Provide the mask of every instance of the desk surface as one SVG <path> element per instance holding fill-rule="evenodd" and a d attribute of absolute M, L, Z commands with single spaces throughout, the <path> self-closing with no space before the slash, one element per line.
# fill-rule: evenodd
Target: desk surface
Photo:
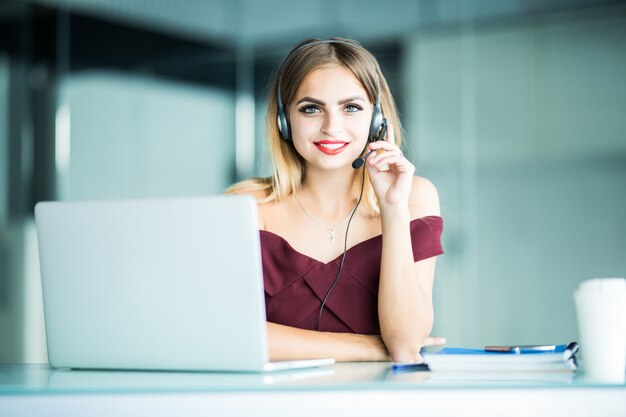
<path fill-rule="evenodd" d="M 391 410 L 419 415 L 447 415 L 461 412 L 465 415 L 584 415 L 587 409 L 590 415 L 626 415 L 626 384 L 608 384 L 587 380 L 584 375 L 571 373 L 480 373 L 424 372 L 392 373 L 389 363 L 342 363 L 331 366 L 305 370 L 255 374 L 241 373 L 144 372 L 53 369 L 46 365 L 0 365 L 0 415 L 54 415 L 53 409 L 64 415 L 77 415 L 106 410 L 120 415 L 138 405 L 156 415 L 174 410 L 175 414 L 206 415 L 198 410 L 227 410 L 230 415 L 244 414 L 266 415 L 292 415 L 297 408 L 299 415 L 316 415 L 320 412 L 335 412 L 348 408 L 361 416 L 376 415 Z M 180 412 L 184 409 L 194 410 L 192 414 Z M 285 407 L 276 409 L 277 402 Z"/>
<path fill-rule="evenodd" d="M 198 391 L 202 392 L 312 390 L 370 390 L 427 389 L 431 388 L 448 389 L 487 387 L 493 388 L 512 387 L 537 387 L 548 388 L 571 387 L 599 387 L 607 384 L 586 380 L 583 375 L 567 372 L 539 373 L 535 372 L 519 373 L 489 373 L 413 372 L 395 373 L 391 371 L 389 363 L 370 362 L 366 363 L 339 363 L 332 366 L 298 370 L 263 373 L 160 372 L 132 371 L 110 371 L 55 369 L 45 365 L 0 365 L 0 394 L 31 394 L 107 392 L 187 392 Z M 626 385 L 620 384 L 623 389 L 626 396 Z"/>

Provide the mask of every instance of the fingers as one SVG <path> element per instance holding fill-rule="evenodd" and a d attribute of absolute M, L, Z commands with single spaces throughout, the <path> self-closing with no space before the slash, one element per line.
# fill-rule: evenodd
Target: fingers
<path fill-rule="evenodd" d="M 385 147 L 390 144 L 395 146 L 395 132 L 393 124 L 387 124 L 387 132 L 384 140 L 380 140 L 369 143 L 369 149 L 381 149 Z"/>
<path fill-rule="evenodd" d="M 385 140 L 387 142 L 389 142 L 395 144 L 395 132 L 393 124 L 389 123 L 387 126 L 387 134 Z"/>
<path fill-rule="evenodd" d="M 380 169 L 392 164 L 401 165 L 404 159 L 408 164 L 411 164 L 405 159 L 403 153 L 395 143 L 395 134 L 393 125 L 389 124 L 387 128 L 387 135 L 385 140 L 372 142 L 368 145 L 368 149 L 376 151 L 376 154 L 368 158 L 368 163 L 373 166 L 375 166 Z"/>
<path fill-rule="evenodd" d="M 369 158 L 372 165 L 377 164 L 384 160 L 388 163 L 404 158 L 403 153 L 398 149 L 393 149 L 389 150 L 381 150 L 376 152 L 376 154 Z"/>
<path fill-rule="evenodd" d="M 429 346 L 436 346 L 445 345 L 447 341 L 446 339 L 442 337 L 432 336 L 431 337 L 427 337 L 424 341 L 422 346 L 426 347 Z"/>
<path fill-rule="evenodd" d="M 414 165 L 404 157 L 403 153 L 398 149 L 396 145 L 393 145 L 393 148 L 388 149 L 382 148 L 375 153 L 372 157 L 368 158 L 367 163 L 371 166 L 375 167 L 380 171 L 388 169 L 391 165 L 398 172 L 413 172 L 415 169 Z"/>

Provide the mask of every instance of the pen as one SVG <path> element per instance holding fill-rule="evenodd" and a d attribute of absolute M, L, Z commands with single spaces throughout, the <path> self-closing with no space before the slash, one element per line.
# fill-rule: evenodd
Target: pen
<path fill-rule="evenodd" d="M 578 343 L 574 341 L 568 344 L 563 352 L 564 359 L 567 360 L 571 358 L 578 352 L 579 348 L 579 347 Z"/>

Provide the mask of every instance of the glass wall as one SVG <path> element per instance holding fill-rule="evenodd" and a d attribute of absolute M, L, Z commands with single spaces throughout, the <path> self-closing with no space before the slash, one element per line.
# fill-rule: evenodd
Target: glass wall
<path fill-rule="evenodd" d="M 62 81 L 60 98 L 63 104 L 59 109 L 59 118 L 69 117 L 70 121 L 65 144 L 58 147 L 57 166 L 60 186 L 59 197 L 65 199 L 81 199 L 178 196 L 220 193 L 232 180 L 232 162 L 234 158 L 234 142 L 227 139 L 234 137 L 234 95 L 232 91 L 195 86 L 131 74 L 91 71 L 68 77 Z"/>
<path fill-rule="evenodd" d="M 34 203 L 44 200 L 83 200 L 184 196 L 218 194 L 236 178 L 235 155 L 235 119 L 237 95 L 234 48 L 210 41 L 80 13 L 70 10 L 14 1 L 4 3 L 0 9 L 1 32 L 0 51 L 0 188 L 0 362 L 43 362 L 47 361 L 36 234 L 33 217 Z"/>
<path fill-rule="evenodd" d="M 2 3 L 0 7 L 1 24 L 0 29 L 0 114 L 0 361 L 5 362 L 23 359 L 24 341 L 24 295 L 22 210 L 24 199 L 23 189 L 28 176 L 22 174 L 23 170 L 28 170 L 30 159 L 24 156 L 24 149 L 32 148 L 32 129 L 28 129 L 26 116 L 29 105 L 26 90 L 26 69 L 31 53 L 25 34 L 29 32 L 30 22 L 27 8 L 18 4 L 9 5 Z M 16 16 L 9 24 L 6 20 L 7 15 Z M 17 36 L 7 36 L 9 31 Z"/>
<path fill-rule="evenodd" d="M 436 332 L 447 336 L 453 345 L 468 345 L 563 342 L 577 338 L 572 292 L 581 280 L 599 276 L 623 276 L 626 272 L 626 118 L 626 16 L 622 7 L 486 23 L 470 22 L 451 28 L 420 32 L 411 37 L 404 74 L 409 101 L 407 120 L 415 144 L 418 172 L 430 177 L 439 187 L 445 227 L 445 255 L 439 263 L 436 286 Z"/>
<path fill-rule="evenodd" d="M 290 47 L 303 37 L 355 36 L 379 58 L 399 106 L 407 134 L 406 153 L 416 164 L 417 174 L 431 179 L 439 190 L 444 221 L 444 256 L 439 258 L 435 290 L 435 331 L 457 346 L 481 346 L 486 344 L 564 342 L 577 339 L 572 292 L 579 281 L 596 276 L 626 275 L 626 69 L 626 6 L 621 2 L 546 2 L 544 7 L 474 2 L 417 2 L 396 0 L 397 7 L 386 10 L 398 24 L 387 33 L 382 26 L 369 35 L 359 22 L 380 22 L 380 8 L 356 12 L 343 1 L 331 26 L 322 24 L 330 3 L 321 1 L 301 23 L 279 19 L 255 29 L 253 15 L 262 9 L 267 16 L 280 16 L 271 6 L 245 2 L 220 3 L 218 14 L 200 18 L 206 2 L 189 23 L 170 24 L 195 7 L 172 8 L 136 3 L 126 16 L 122 6 L 103 12 L 67 8 L 68 1 L 7 1 L 0 5 L 0 362 L 46 362 L 36 233 L 33 224 L 33 207 L 37 201 L 160 197 L 217 194 L 236 179 L 270 173 L 265 140 L 265 84 Z M 240 31 L 231 29 L 236 22 L 247 22 Z M 216 31 L 197 32 L 206 25 Z M 162 25 L 146 23 L 154 18 Z"/>

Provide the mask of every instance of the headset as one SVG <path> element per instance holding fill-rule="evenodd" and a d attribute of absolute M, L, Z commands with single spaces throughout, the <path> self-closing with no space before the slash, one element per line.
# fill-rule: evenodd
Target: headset
<path fill-rule="evenodd" d="M 342 44 L 354 47 L 353 43 L 346 41 L 334 39 L 316 40 L 303 44 L 295 49 L 286 57 L 281 66 L 278 74 L 277 91 L 277 96 L 278 110 L 277 121 L 278 129 L 282 138 L 288 142 L 292 142 L 291 134 L 290 123 L 285 111 L 282 99 L 282 75 L 285 65 L 294 54 L 306 48 L 320 44 Z M 373 110 L 368 137 L 368 143 L 379 139 L 379 134 L 383 126 L 384 119 L 380 101 L 380 81 L 374 65 L 374 73 L 376 76 L 376 97 Z"/>
<path fill-rule="evenodd" d="M 326 40 L 314 40 L 304 44 L 294 49 L 284 60 L 279 70 L 277 85 L 277 102 L 278 106 L 277 123 L 279 132 L 283 140 L 292 143 L 290 123 L 285 111 L 282 99 L 282 75 L 285 65 L 294 54 L 303 49 L 318 44 L 342 44 L 354 47 L 353 43 L 347 41 L 335 39 L 330 39 Z M 377 140 L 385 140 L 387 132 L 387 122 L 383 115 L 380 100 L 381 93 L 379 77 L 374 64 L 374 72 L 376 75 L 376 97 L 373 110 L 368 137 L 368 144 Z M 361 202 L 363 195 L 365 176 L 365 169 L 363 169 L 361 180 L 360 194 L 356 204 L 350 215 L 346 228 L 343 253 L 338 271 L 332 284 L 325 295 L 320 307 L 317 320 L 316 330 L 319 330 L 322 315 L 326 302 L 337 283 L 341 274 L 347 252 L 347 242 L 349 229 L 354 215 Z M 352 165 L 354 169 L 360 168 L 364 163 L 366 158 L 371 155 L 373 151 L 355 160 Z"/>

